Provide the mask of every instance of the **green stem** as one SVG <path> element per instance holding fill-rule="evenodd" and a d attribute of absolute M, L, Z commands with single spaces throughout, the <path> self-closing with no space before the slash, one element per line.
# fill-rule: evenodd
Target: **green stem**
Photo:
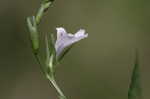
<path fill-rule="evenodd" d="M 68 99 L 66 97 L 61 90 L 55 80 L 54 76 L 50 77 L 51 76 L 47 76 L 48 79 L 52 84 L 58 93 L 59 95 L 59 99 Z"/>
<path fill-rule="evenodd" d="M 38 54 L 34 54 L 35 57 L 40 66 L 40 68 L 42 72 L 44 75 L 45 76 L 46 72 L 45 74 L 45 69 L 42 64 L 40 60 L 40 56 L 39 58 Z"/>

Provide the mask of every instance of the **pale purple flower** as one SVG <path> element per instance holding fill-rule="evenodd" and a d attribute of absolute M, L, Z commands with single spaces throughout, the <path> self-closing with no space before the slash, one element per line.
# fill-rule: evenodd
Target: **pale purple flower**
<path fill-rule="evenodd" d="M 56 28 L 57 32 L 57 37 L 55 45 L 56 54 L 57 58 L 60 54 L 61 56 L 61 54 L 66 47 L 68 47 L 73 44 L 81 40 L 82 39 L 86 38 L 87 36 L 88 38 L 88 34 L 85 34 L 85 30 L 83 29 L 81 29 L 74 34 L 68 33 L 67 33 L 65 29 L 61 27 L 57 27 L 59 28 Z"/>

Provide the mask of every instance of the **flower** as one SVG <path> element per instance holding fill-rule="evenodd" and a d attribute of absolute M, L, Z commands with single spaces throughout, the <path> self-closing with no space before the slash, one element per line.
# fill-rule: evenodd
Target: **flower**
<path fill-rule="evenodd" d="M 58 27 L 57 29 L 56 27 L 57 33 L 57 37 L 55 45 L 56 55 L 56 57 L 59 57 L 64 50 L 66 48 L 79 41 L 82 39 L 87 38 L 85 37 L 89 37 L 88 36 L 87 32 L 85 35 L 85 30 L 83 29 L 81 29 L 74 34 L 68 33 L 66 31 L 63 27 Z"/>

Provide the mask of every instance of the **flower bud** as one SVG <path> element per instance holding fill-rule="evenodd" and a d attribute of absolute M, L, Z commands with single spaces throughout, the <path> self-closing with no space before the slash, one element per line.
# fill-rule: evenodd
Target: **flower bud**
<path fill-rule="evenodd" d="M 39 48 L 39 34 L 37 30 L 36 22 L 34 17 L 31 18 L 30 16 L 28 19 L 27 17 L 27 23 L 30 33 L 30 37 L 32 44 L 33 52 L 36 53 L 37 53 L 37 52 Z"/>

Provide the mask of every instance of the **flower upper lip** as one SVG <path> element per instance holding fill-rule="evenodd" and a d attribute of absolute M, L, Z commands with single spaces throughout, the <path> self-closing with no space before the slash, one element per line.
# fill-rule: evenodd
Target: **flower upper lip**
<path fill-rule="evenodd" d="M 85 37 L 89 37 L 88 36 L 87 32 L 85 35 L 85 30 L 83 29 L 81 29 L 74 34 L 68 33 L 66 31 L 63 27 L 58 27 L 57 29 L 56 27 L 57 33 L 57 37 L 55 45 L 56 55 L 57 58 L 63 51 L 66 47 L 68 47 L 73 44 L 81 40 L 82 39 L 87 38 Z"/>

